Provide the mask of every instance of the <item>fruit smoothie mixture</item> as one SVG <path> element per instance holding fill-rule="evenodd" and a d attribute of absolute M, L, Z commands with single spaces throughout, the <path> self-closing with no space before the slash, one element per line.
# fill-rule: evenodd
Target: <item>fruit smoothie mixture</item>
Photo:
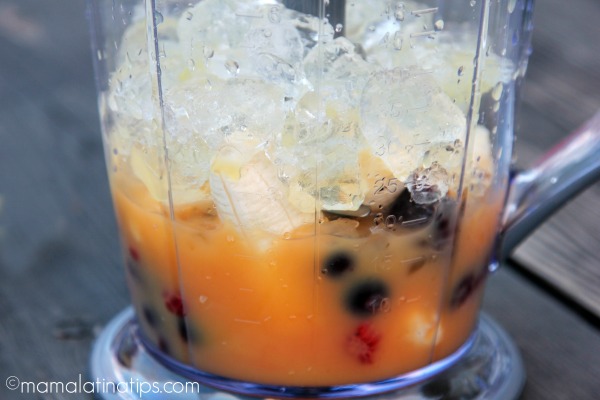
<path fill-rule="evenodd" d="M 321 386 L 382 380 L 426 366 L 453 353 L 467 341 L 475 325 L 504 195 L 496 171 L 492 132 L 467 117 L 471 102 L 475 32 L 447 33 L 435 9 L 409 2 L 372 1 L 347 3 L 344 26 L 293 10 L 273 1 L 204 0 L 186 9 L 167 10 L 152 16 L 156 30 L 148 29 L 143 8 L 121 38 L 118 63 L 101 98 L 113 196 L 126 256 L 127 276 L 143 337 L 163 353 L 206 372 L 239 380 L 276 385 Z M 511 66 L 491 52 L 478 88 L 485 99 L 498 101 Z"/>

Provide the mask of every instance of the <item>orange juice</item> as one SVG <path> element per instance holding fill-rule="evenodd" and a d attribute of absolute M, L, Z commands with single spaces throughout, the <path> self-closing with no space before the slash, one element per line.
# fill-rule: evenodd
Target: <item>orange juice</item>
<path fill-rule="evenodd" d="M 496 202 L 479 202 L 474 208 L 467 202 L 459 223 L 453 222 L 457 212 L 449 200 L 427 208 L 414 204 L 409 197 L 400 195 L 388 214 L 407 221 L 410 214 L 419 218 L 415 224 L 383 225 L 372 217 L 350 218 L 329 214 L 280 237 L 258 232 L 239 232 L 231 224 L 221 221 L 210 202 L 175 207 L 173 220 L 164 205 L 151 197 L 143 184 L 131 176 L 115 173 L 112 180 L 115 206 L 127 254 L 128 276 L 134 303 L 143 334 L 163 352 L 203 371 L 240 380 L 267 384 L 313 386 L 334 385 L 381 380 L 414 370 L 449 355 L 466 341 L 473 329 L 479 307 L 489 251 L 494 238 L 500 204 Z"/>

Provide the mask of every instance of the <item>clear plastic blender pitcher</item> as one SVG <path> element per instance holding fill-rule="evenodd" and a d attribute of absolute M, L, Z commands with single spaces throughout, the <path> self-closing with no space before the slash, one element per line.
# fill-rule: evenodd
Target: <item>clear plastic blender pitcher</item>
<path fill-rule="evenodd" d="M 265 397 L 355 397 L 393 391 L 389 398 L 435 398 L 450 394 L 464 398 L 515 398 L 521 389 L 524 377 L 518 353 L 499 326 L 479 313 L 485 279 L 501 255 L 562 200 L 598 174 L 591 155 L 599 143 L 591 127 L 558 156 L 516 179 L 508 202 L 515 102 L 526 66 L 530 43 L 532 0 L 429 1 L 119 0 L 90 0 L 90 6 L 105 149 L 112 193 L 122 241 L 133 309 L 117 318 L 97 343 L 92 364 L 93 373 L 115 379 L 132 376 L 142 380 L 165 379 L 199 382 L 205 385 L 195 397 L 228 396 L 218 391 Z M 546 184 L 551 176 L 565 183 L 566 189 Z"/>

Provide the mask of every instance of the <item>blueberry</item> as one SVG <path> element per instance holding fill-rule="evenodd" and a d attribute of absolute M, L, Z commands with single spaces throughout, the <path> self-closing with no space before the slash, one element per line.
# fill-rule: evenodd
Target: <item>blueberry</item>
<path fill-rule="evenodd" d="M 162 352 L 168 355 L 170 354 L 170 347 L 166 339 L 162 337 L 159 337 L 158 342 L 158 349 Z"/>
<path fill-rule="evenodd" d="M 468 275 L 461 279 L 454 289 L 450 300 L 450 304 L 452 308 L 457 308 L 461 306 L 466 300 L 470 295 L 474 288 L 474 275 Z"/>
<path fill-rule="evenodd" d="M 184 318 L 180 316 L 177 320 L 177 327 L 179 335 L 184 342 L 188 342 L 189 340 L 188 330 L 187 325 Z"/>
<path fill-rule="evenodd" d="M 441 203 L 436 216 L 435 216 L 432 228 L 431 241 L 432 247 L 437 250 L 441 250 L 448 244 L 451 242 L 454 232 L 454 227 L 452 221 L 455 208 L 455 203 L 448 200 L 446 200 Z"/>
<path fill-rule="evenodd" d="M 324 262 L 321 272 L 326 275 L 330 277 L 335 278 L 339 277 L 345 273 L 354 270 L 354 262 L 352 258 L 349 254 L 342 252 L 336 252 L 327 257 Z"/>
<path fill-rule="evenodd" d="M 152 327 L 156 327 L 158 324 L 159 320 L 154 310 L 153 310 L 148 306 L 144 306 L 142 309 L 142 314 L 144 318 L 148 325 Z"/>
<path fill-rule="evenodd" d="M 450 308 L 457 308 L 461 306 L 471 295 L 483 280 L 485 276 L 485 270 L 482 270 L 481 272 L 469 274 L 462 278 L 455 287 L 452 293 L 450 300 Z"/>
<path fill-rule="evenodd" d="M 388 213 L 390 215 L 395 215 L 402 226 L 406 228 L 420 227 L 429 223 L 433 217 L 436 208 L 436 204 L 418 204 L 414 202 L 408 189 L 404 189 L 398 196 L 389 208 Z"/>
<path fill-rule="evenodd" d="M 367 317 L 377 313 L 381 309 L 384 302 L 389 297 L 389 289 L 385 283 L 378 279 L 372 278 L 359 283 L 350 288 L 345 296 L 344 302 L 349 311 L 358 316 L 363 317 Z"/>

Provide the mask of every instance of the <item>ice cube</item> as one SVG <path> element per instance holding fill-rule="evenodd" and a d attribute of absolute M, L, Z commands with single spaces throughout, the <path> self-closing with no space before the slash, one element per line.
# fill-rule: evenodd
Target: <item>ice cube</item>
<path fill-rule="evenodd" d="M 294 10 L 284 9 L 283 13 L 285 17 L 295 28 L 298 32 L 302 43 L 304 47 L 304 58 L 318 43 L 325 44 L 333 40 L 335 32 L 334 27 L 325 19 L 322 20 L 316 16 L 311 15 L 298 12 Z"/>
<path fill-rule="evenodd" d="M 425 168 L 431 167 L 435 163 L 442 165 L 447 172 L 449 185 L 454 188 L 458 186 L 464 157 L 464 149 L 465 143 L 459 139 L 453 141 L 441 142 L 429 147 L 425 153 L 422 162 L 422 167 Z"/>
<path fill-rule="evenodd" d="M 436 42 L 413 49 L 416 63 L 426 70 L 431 71 L 433 77 L 439 86 L 459 107 L 463 112 L 467 112 L 472 95 L 474 62 L 477 45 L 472 36 L 445 33 L 440 32 Z M 510 81 L 514 68 L 512 63 L 508 60 L 498 56 L 489 51 L 483 59 L 483 63 L 479 89 L 481 93 L 490 92 L 499 82 L 506 83 Z"/>
<path fill-rule="evenodd" d="M 290 14 L 284 12 L 283 6 L 256 1 L 246 2 L 238 1 L 204 0 L 183 13 L 179 21 L 178 32 L 180 44 L 187 59 L 193 60 L 195 65 L 202 64 L 207 71 L 223 79 L 239 77 L 259 78 L 282 87 L 288 97 L 299 97 L 305 89 L 306 84 L 301 66 L 304 49 L 300 35 L 293 22 L 286 19 Z"/>
<path fill-rule="evenodd" d="M 464 139 L 466 132 L 465 115 L 436 84 L 431 74 L 417 67 L 409 67 L 374 73 L 367 83 L 361 101 L 361 113 L 360 128 L 374 155 L 380 157 L 396 178 L 404 181 L 413 171 L 422 166 L 423 159 L 429 149 L 440 144 Z M 440 167 L 446 168 L 445 162 L 440 162 Z"/>
<path fill-rule="evenodd" d="M 220 149 L 225 143 L 238 144 L 243 143 L 248 150 L 262 147 L 277 134 L 282 131 L 285 117 L 285 96 L 282 90 L 276 86 L 254 79 L 237 78 L 224 81 L 217 78 L 202 79 L 174 88 L 165 97 L 165 106 L 169 130 L 176 139 L 183 143 L 200 139 L 213 151 Z"/>
<path fill-rule="evenodd" d="M 489 186 L 494 173 L 494 162 L 491 151 L 490 138 L 490 133 L 487 128 L 481 125 L 477 125 L 473 130 L 471 139 L 472 147 L 470 160 L 465 166 L 465 172 L 464 181 L 471 194 L 476 195 L 483 195 Z M 440 143 L 428 150 L 423 160 L 422 168 L 428 168 L 436 163 L 444 166 L 447 176 L 447 183 L 450 190 L 457 190 L 460 182 L 465 153 L 465 148 L 466 144 L 460 140 L 453 141 L 455 142 Z"/>
<path fill-rule="evenodd" d="M 358 44 L 368 53 L 376 47 L 382 47 L 393 46 L 393 35 L 397 32 L 403 30 L 408 25 L 418 25 L 422 31 L 423 26 L 433 26 L 433 13 L 427 13 L 418 15 L 413 12 L 429 7 L 417 2 L 404 0 L 395 1 L 353 2 L 346 5 L 346 18 L 345 27 L 346 37 L 353 42 Z"/>
<path fill-rule="evenodd" d="M 359 157 L 360 177 L 361 183 L 365 196 L 363 203 L 369 207 L 372 212 L 379 212 L 392 203 L 403 190 L 403 183 L 396 178 L 380 157 L 374 155 L 369 148 L 360 150 Z"/>
<path fill-rule="evenodd" d="M 234 147 L 225 146 L 216 155 L 211 164 L 210 185 L 211 194 L 219 215 L 222 220 L 230 223 L 241 232 L 249 236 L 256 230 L 281 235 L 291 232 L 302 225 L 314 222 L 315 218 L 314 212 L 303 213 L 299 211 L 288 202 L 286 194 L 286 186 L 278 179 L 276 166 L 267 159 L 262 152 L 250 157 Z"/>
<path fill-rule="evenodd" d="M 360 172 L 357 160 L 357 151 L 343 138 L 331 137 L 317 148 L 312 147 L 312 154 L 308 151 L 302 161 L 302 165 L 295 171 L 288 169 L 290 190 L 288 198 L 291 203 L 301 210 L 307 212 L 316 208 L 331 211 L 357 210 L 364 201 L 364 192 L 360 179 Z"/>
<path fill-rule="evenodd" d="M 421 167 L 415 170 L 407 179 L 405 183 L 407 189 L 410 191 L 412 200 L 418 204 L 432 204 L 437 202 L 443 198 L 448 192 L 448 172 L 436 162 L 433 162 L 430 167 L 425 168 Z"/>
<path fill-rule="evenodd" d="M 202 154 L 207 148 L 184 146 L 171 146 L 169 156 L 169 167 L 166 166 L 163 150 L 156 147 L 144 147 L 134 144 L 129 155 L 129 163 L 135 176 L 142 181 L 153 198 L 165 204 L 169 202 L 168 190 L 170 185 L 173 201 L 176 205 L 180 205 L 202 201 L 209 199 L 208 182 L 208 166 L 206 160 L 208 154 Z"/>
<path fill-rule="evenodd" d="M 335 102 L 347 111 L 351 108 L 358 106 L 361 94 L 370 74 L 377 67 L 370 65 L 356 52 L 355 45 L 342 36 L 329 42 L 318 44 L 309 52 L 304 60 L 304 68 L 307 78 L 323 100 L 329 103 Z"/>
<path fill-rule="evenodd" d="M 325 101 L 315 92 L 310 92 L 303 97 L 293 111 L 289 113 L 282 133 L 276 137 L 267 150 L 269 156 L 279 168 L 279 177 L 290 185 L 289 201 L 300 210 L 307 212 L 320 208 L 327 210 L 357 210 L 364 199 L 364 189 L 360 180 L 360 168 L 358 162 L 358 153 L 362 138 L 358 126 L 357 110 L 349 111 L 337 107 L 338 103 Z"/>

